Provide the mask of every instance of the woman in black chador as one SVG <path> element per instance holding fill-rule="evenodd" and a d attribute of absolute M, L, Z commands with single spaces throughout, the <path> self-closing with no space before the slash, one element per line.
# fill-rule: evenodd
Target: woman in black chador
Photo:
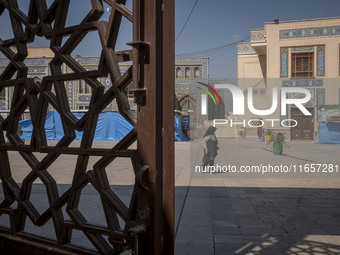
<path fill-rule="evenodd" d="M 207 130 L 204 136 L 203 141 L 203 145 L 204 155 L 202 160 L 203 162 L 203 167 L 208 166 L 213 166 L 214 164 L 214 160 L 217 155 L 218 145 L 218 141 L 215 135 L 216 127 L 210 126 Z"/>

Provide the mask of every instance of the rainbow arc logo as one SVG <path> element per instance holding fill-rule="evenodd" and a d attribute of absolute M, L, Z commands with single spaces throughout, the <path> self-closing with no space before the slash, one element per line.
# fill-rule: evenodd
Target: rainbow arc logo
<path fill-rule="evenodd" d="M 211 86 L 208 84 L 203 83 L 201 82 L 197 82 L 200 84 L 206 87 L 212 91 L 217 97 L 221 106 L 223 105 L 222 102 L 222 101 L 219 95 L 215 89 Z M 215 98 L 210 91 L 204 88 L 198 87 L 197 88 L 201 90 L 202 90 L 208 94 L 212 99 L 214 102 L 216 106 L 217 104 L 216 100 Z"/>

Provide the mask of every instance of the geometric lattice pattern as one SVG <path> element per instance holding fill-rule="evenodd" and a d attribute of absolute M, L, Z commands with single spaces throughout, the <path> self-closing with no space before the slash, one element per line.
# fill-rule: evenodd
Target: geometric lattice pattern
<path fill-rule="evenodd" d="M 280 59 L 281 69 L 280 67 L 281 72 L 279 73 L 281 73 L 280 77 L 283 78 L 289 77 L 288 76 L 288 48 L 280 48 Z"/>
<path fill-rule="evenodd" d="M 99 114 L 115 99 L 123 117 L 135 127 L 136 123 L 135 117 L 130 113 L 128 100 L 125 94 L 125 88 L 131 83 L 133 65 L 122 74 L 119 69 L 118 62 L 125 61 L 132 61 L 132 51 L 116 52 L 115 47 L 122 16 L 133 22 L 133 13 L 125 5 L 125 0 L 104 0 L 111 8 L 109 22 L 99 20 L 104 13 L 103 0 L 91 0 L 91 9 L 79 25 L 65 26 L 69 4 L 68 0 L 61 1 L 55 0 L 48 8 L 46 0 L 31 0 L 27 15 L 20 10 L 16 0 L 0 0 L 0 15 L 7 10 L 10 16 L 11 24 L 14 38 L 0 38 L 0 50 L 10 62 L 0 77 L 0 92 L 6 88 L 13 88 L 14 92 L 9 117 L 0 116 L 0 173 L 5 197 L 0 206 L 0 214 L 9 214 L 12 233 L 25 230 L 25 221 L 30 220 L 37 226 L 41 226 L 52 219 L 58 244 L 62 247 L 70 242 L 73 229 L 81 230 L 89 239 L 100 254 L 118 254 L 133 247 L 138 233 L 145 230 L 149 210 L 145 201 L 147 188 L 144 181 L 149 169 L 143 166 L 136 150 L 130 149 L 130 145 L 136 141 L 137 134 L 135 128 L 111 149 L 93 149 L 93 139 Z M 116 157 L 126 157 L 131 159 L 131 171 L 135 172 L 136 182 L 129 206 L 125 205 L 109 186 L 106 168 Z M 49 65 L 52 74 L 41 79 L 27 77 L 28 69 L 24 62 L 27 56 L 27 46 L 38 37 L 43 37 L 50 42 L 50 48 L 55 55 Z M 100 40 L 101 53 L 98 69 L 87 71 L 71 56 L 72 52 L 90 31 L 96 31 Z M 82 190 L 87 184 L 91 184 L 99 194 L 104 210 L 107 226 L 92 226 L 78 208 Z M 67 81 L 82 80 L 90 86 L 92 91 L 89 109 L 79 121 L 70 111 L 65 85 Z M 75 169 L 68 169 L 65 165 L 65 171 L 74 171 L 71 187 L 62 194 L 58 193 L 57 184 L 49 172 L 49 167 L 63 154 L 73 154 L 77 162 Z M 61 115 L 64 137 L 53 147 L 47 144 L 44 126 L 47 112 L 50 105 Z M 21 186 L 12 179 L 11 164 L 8 155 L 8 150 L 17 151 L 31 168 Z M 39 178 L 45 186 L 50 207 L 40 214 L 30 200 L 33 182 Z M 29 145 L 25 145 L 17 134 L 19 118 L 27 108 L 30 113 L 33 126 L 32 138 Z M 75 130 L 84 132 L 79 148 L 70 146 L 76 136 Z M 97 79 L 109 76 L 113 85 L 104 93 L 104 86 Z M 101 156 L 93 166 L 93 170 L 87 171 L 89 156 Z M 73 72 L 65 74 L 61 67 L 65 63 Z M 65 220 L 62 210 L 64 206 L 70 220 Z M 38 159 L 36 153 L 47 153 L 42 159 Z M 6 144 L 4 133 L 10 142 Z"/>
<path fill-rule="evenodd" d="M 282 87 L 322 87 L 324 84 L 322 79 L 292 79 L 288 80 L 282 80 Z"/>
<path fill-rule="evenodd" d="M 266 31 L 263 29 L 259 30 L 252 30 L 250 33 L 250 38 L 252 42 L 257 41 L 265 41 L 266 37 Z"/>
<path fill-rule="evenodd" d="M 340 35 L 340 26 L 328 26 L 330 27 L 325 27 L 305 28 L 296 29 L 280 30 L 279 33 L 279 38 L 281 39 L 302 38 L 314 37 L 325 36 L 333 36 Z"/>
<path fill-rule="evenodd" d="M 246 54 L 254 54 L 255 52 L 251 45 L 251 43 L 242 43 L 238 44 L 238 53 L 241 54 L 239 53 L 243 54 L 241 53 Z"/>
<path fill-rule="evenodd" d="M 317 46 L 317 76 L 324 76 L 325 74 L 325 45 L 321 45 Z"/>
<path fill-rule="evenodd" d="M 301 52 L 314 51 L 314 46 L 305 46 L 303 47 L 299 47 L 291 48 L 291 52 Z"/>
<path fill-rule="evenodd" d="M 316 90 L 317 106 L 320 106 L 325 105 L 325 89 L 323 88 L 317 88 Z"/>

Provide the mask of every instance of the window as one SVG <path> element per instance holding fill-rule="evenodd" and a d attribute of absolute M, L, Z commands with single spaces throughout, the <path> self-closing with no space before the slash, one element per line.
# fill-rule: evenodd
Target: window
<path fill-rule="evenodd" d="M 79 105 L 78 108 L 78 110 L 85 110 L 83 109 L 88 110 L 89 108 L 88 104 L 87 106 Z"/>
<path fill-rule="evenodd" d="M 195 67 L 194 70 L 194 78 L 200 78 L 200 69 L 197 67 Z"/>
<path fill-rule="evenodd" d="M 182 76 L 182 69 L 179 67 L 177 67 L 176 70 L 176 78 L 181 78 Z"/>
<path fill-rule="evenodd" d="M 6 94 L 5 96 L 6 92 L 6 90 L 4 87 L 0 93 L 0 100 L 5 100 L 6 98 Z"/>
<path fill-rule="evenodd" d="M 186 113 L 194 112 L 194 106 L 192 100 L 191 100 L 189 95 L 187 96 L 186 96 L 180 100 L 180 105 L 182 109 L 182 112 L 188 112 Z"/>
<path fill-rule="evenodd" d="M 309 78 L 314 77 L 314 70 L 313 52 L 307 52 L 305 53 L 292 53 L 292 78 Z"/>
<path fill-rule="evenodd" d="M 191 74 L 191 71 L 189 67 L 186 67 L 185 70 L 185 78 L 190 78 Z"/>
<path fill-rule="evenodd" d="M 82 80 L 79 81 L 78 93 L 81 94 L 87 94 L 91 93 L 91 87 Z"/>

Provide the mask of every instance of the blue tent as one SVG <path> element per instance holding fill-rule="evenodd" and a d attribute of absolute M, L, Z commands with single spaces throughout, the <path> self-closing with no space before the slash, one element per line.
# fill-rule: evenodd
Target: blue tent
<path fill-rule="evenodd" d="M 123 118 L 119 113 L 111 112 L 108 112 L 99 114 L 94 140 L 120 140 L 133 129 L 132 125 Z M 46 136 L 47 140 L 60 140 L 64 135 L 61 119 L 59 113 L 55 111 L 51 112 L 46 114 L 45 128 Z M 26 140 L 30 140 L 32 135 L 33 128 L 31 119 L 20 121 L 18 125 L 22 125 L 23 135 L 20 137 Z M 76 140 L 81 140 L 83 132 L 76 131 Z M 74 113 L 75 117 L 79 119 L 85 114 L 83 113 Z"/>
<path fill-rule="evenodd" d="M 94 140 L 120 140 L 134 128 L 132 126 L 121 114 L 113 112 L 108 112 L 99 114 Z M 46 117 L 45 126 L 45 131 L 47 140 L 60 140 L 64 135 L 63 127 L 59 113 L 55 111 L 47 113 Z M 182 116 L 178 114 L 175 114 L 175 141 L 189 141 L 183 132 L 182 127 Z M 20 137 L 26 140 L 31 140 L 33 128 L 31 119 L 29 119 L 18 122 L 22 127 L 23 133 L 24 134 Z M 81 140 L 83 132 L 76 131 L 76 136 L 75 140 Z M 74 116 L 80 119 L 85 113 L 74 113 Z"/>
<path fill-rule="evenodd" d="M 175 121 L 174 125 L 175 141 L 189 141 L 189 140 L 185 135 L 182 128 L 183 124 L 182 115 L 175 113 Z"/>

